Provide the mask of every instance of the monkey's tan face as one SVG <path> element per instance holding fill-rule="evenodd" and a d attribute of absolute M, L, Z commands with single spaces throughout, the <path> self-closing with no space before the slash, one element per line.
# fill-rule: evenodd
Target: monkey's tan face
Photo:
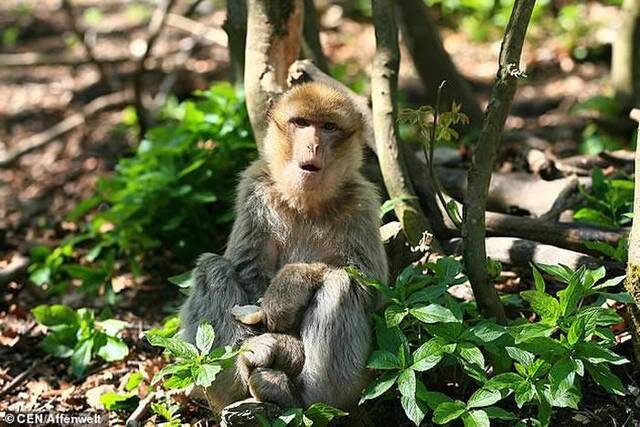
<path fill-rule="evenodd" d="M 335 122 L 325 118 L 308 118 L 300 116 L 295 116 L 289 119 L 287 126 L 288 138 L 292 148 L 290 161 L 287 168 L 292 177 L 298 181 L 299 186 L 305 189 L 311 189 L 321 185 L 333 173 L 336 165 L 335 154 L 339 149 L 339 145 L 346 142 L 347 134 Z"/>

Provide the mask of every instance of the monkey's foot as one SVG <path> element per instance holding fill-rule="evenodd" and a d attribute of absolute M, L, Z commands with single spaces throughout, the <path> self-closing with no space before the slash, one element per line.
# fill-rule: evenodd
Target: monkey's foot
<path fill-rule="evenodd" d="M 267 420 L 274 421 L 280 415 L 281 411 L 280 407 L 273 403 L 259 401 L 253 398 L 247 399 L 235 402 L 225 407 L 221 413 L 221 427 L 258 427 L 263 425 L 258 418 L 262 417 Z"/>

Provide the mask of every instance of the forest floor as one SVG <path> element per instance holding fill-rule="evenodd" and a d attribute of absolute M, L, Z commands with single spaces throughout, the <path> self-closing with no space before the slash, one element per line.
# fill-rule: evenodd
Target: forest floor
<path fill-rule="evenodd" d="M 131 353 L 124 361 L 92 366 L 87 376 L 78 381 L 68 373 L 68 361 L 50 357 L 37 347 L 44 333 L 29 311 L 38 304 L 52 303 L 43 290 L 27 283 L 23 275 L 4 286 L 0 303 L 0 411 L 100 411 L 99 395 L 117 388 L 126 373 L 139 369 L 148 380 L 163 366 L 162 354 L 143 339 L 143 331 L 157 325 L 180 305 L 183 296 L 161 276 L 152 276 L 123 290 L 112 315 L 131 324 L 123 333 Z M 94 192 L 98 177 L 110 174 L 118 159 L 135 146 L 136 138 L 122 123 L 122 109 L 99 113 L 45 147 L 20 158 L 13 166 L 0 168 L 0 270 L 35 244 L 57 245 L 78 227 L 64 218 L 67 211 Z M 577 62 L 559 38 L 528 45 L 524 57 L 529 78 L 521 84 L 507 127 L 513 135 L 523 132 L 549 142 L 549 149 L 561 158 L 579 153 L 583 130 L 590 119 L 572 114 L 572 106 L 604 91 L 608 78 L 607 54 L 596 62 Z M 45 130 L 82 109 L 87 103 L 109 91 L 92 64 L 74 66 L 48 65 L 9 67 L 0 65 L 0 154 L 20 146 L 27 138 Z M 0 28 L 11 26 L 19 27 L 21 36 L 14 47 L 0 46 L 0 59 L 8 54 L 35 52 L 84 58 L 81 44 L 68 45 L 69 31 L 63 11 L 52 9 L 57 2 L 41 0 L 28 15 L 17 14 L 0 4 Z M 592 385 L 583 391 L 585 398 L 583 411 L 561 411 L 555 425 L 640 425 L 640 411 L 636 398 L 640 393 L 639 378 L 630 369 L 618 371 L 625 384 L 633 384 L 636 393 L 626 398 L 612 397 Z M 342 17 L 321 35 L 330 62 L 348 65 L 347 72 L 352 78 L 369 67 L 375 49 L 372 25 Z M 486 101 L 496 66 L 499 42 L 472 42 L 466 35 L 446 29 L 443 34 L 444 43 L 462 73 L 469 78 L 479 100 Z M 132 41 L 144 36 L 146 29 L 144 12 L 136 18 L 123 0 L 100 1 L 104 16 L 96 28 L 100 58 L 117 58 L 129 55 Z M 175 92 L 183 98 L 196 89 L 204 89 L 214 80 L 225 79 L 229 69 L 226 49 L 215 45 L 198 48 L 186 63 L 180 64 Z M 176 66 L 170 61 L 185 34 L 173 28 L 166 28 L 153 53 L 156 63 L 148 73 L 150 85 L 158 87 L 162 70 Z M 400 86 L 410 101 L 419 101 L 422 89 L 404 49 Z M 171 397 L 181 404 L 182 422 L 206 422 L 207 408 L 179 393 Z M 525 170 L 519 145 L 505 145 L 500 154 L 500 172 Z M 63 294 L 59 302 L 75 306 L 101 308 L 101 303 L 78 293 Z M 130 80 L 134 63 L 127 61 L 107 66 L 123 82 Z M 220 28 L 225 14 L 214 11 L 197 19 L 215 28 Z M 505 274 L 505 285 L 516 282 L 514 290 L 525 289 L 529 284 Z M 110 414 L 112 424 L 125 422 L 116 412 Z M 79 2 L 86 11 L 91 2 Z M 625 353 L 630 351 L 628 342 L 622 346 Z"/>

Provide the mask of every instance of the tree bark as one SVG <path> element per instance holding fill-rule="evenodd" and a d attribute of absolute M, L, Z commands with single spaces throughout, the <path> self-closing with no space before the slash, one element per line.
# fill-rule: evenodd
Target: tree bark
<path fill-rule="evenodd" d="M 227 3 L 227 15 L 223 27 L 228 36 L 230 64 L 230 78 L 236 87 L 241 87 L 243 83 L 245 56 L 245 46 L 247 34 L 247 7 L 246 0 L 229 0 Z"/>
<path fill-rule="evenodd" d="M 521 52 L 535 0 L 516 0 L 505 33 L 499 58 L 499 68 L 481 132 L 473 151 L 468 178 L 468 189 L 464 205 L 462 234 L 464 242 L 463 255 L 466 271 L 480 309 L 486 314 L 496 318 L 500 323 L 505 321 L 504 309 L 495 289 L 489 281 L 485 243 L 486 232 L 485 227 L 485 215 L 489 185 L 498 147 L 500 143 L 502 133 L 516 89 Z"/>
<path fill-rule="evenodd" d="M 481 109 L 468 84 L 457 70 L 449 55 L 445 50 L 436 24 L 431 17 L 428 7 L 423 0 L 404 0 L 396 2 L 400 15 L 400 21 L 403 34 L 403 39 L 412 57 L 416 69 L 426 89 L 426 101 L 431 105 L 435 105 L 438 88 L 444 79 L 448 82 L 442 93 L 442 100 L 448 105 L 454 100 L 462 104 L 462 111 L 468 115 L 472 126 L 478 127 L 482 124 L 483 114 Z"/>
<path fill-rule="evenodd" d="M 311 60 L 322 72 L 329 73 L 329 68 L 326 57 L 323 52 L 319 37 L 319 22 L 316 8 L 313 0 L 304 0 L 304 19 L 302 45 L 302 51 L 304 58 Z"/>
<path fill-rule="evenodd" d="M 634 109 L 631 113 L 631 118 L 638 121 L 638 137 L 637 146 L 635 154 L 635 178 L 633 220 L 629 240 L 629 244 L 627 274 L 625 282 L 625 287 L 636 303 L 628 305 L 631 319 L 631 330 L 634 340 L 634 354 L 637 362 L 640 362 L 640 312 L 639 308 L 640 304 L 640 109 Z"/>
<path fill-rule="evenodd" d="M 622 6 L 621 23 L 616 35 L 613 45 L 611 78 L 615 93 L 616 98 L 622 107 L 626 108 L 634 104 L 640 106 L 640 0 L 624 0 Z"/>
<path fill-rule="evenodd" d="M 373 17 L 376 41 L 376 51 L 373 63 L 371 90 L 373 110 L 373 126 L 379 162 L 384 182 L 390 198 L 396 201 L 394 211 L 402 225 L 403 231 L 409 243 L 413 246 L 417 246 L 425 231 L 431 232 L 431 227 L 419 204 L 409 177 L 397 131 L 397 113 L 396 96 L 399 61 L 398 33 L 392 0 L 373 0 Z"/>
<path fill-rule="evenodd" d="M 247 107 L 258 150 L 261 151 L 264 137 L 266 132 L 268 107 L 275 94 L 283 92 L 286 88 L 288 71 L 290 65 L 298 58 L 303 21 L 303 5 L 302 0 L 283 0 L 279 1 L 259 0 L 249 0 L 248 7 L 247 34 L 245 56 L 244 83 Z"/>

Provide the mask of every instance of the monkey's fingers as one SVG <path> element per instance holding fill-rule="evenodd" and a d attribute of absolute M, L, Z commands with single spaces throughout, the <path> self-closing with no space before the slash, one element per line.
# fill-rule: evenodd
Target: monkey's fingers
<path fill-rule="evenodd" d="M 284 372 L 266 368 L 256 368 L 249 378 L 249 393 L 256 399 L 260 401 L 266 401 L 275 403 L 283 408 L 300 407 L 300 401 L 295 386 L 290 379 Z"/>

